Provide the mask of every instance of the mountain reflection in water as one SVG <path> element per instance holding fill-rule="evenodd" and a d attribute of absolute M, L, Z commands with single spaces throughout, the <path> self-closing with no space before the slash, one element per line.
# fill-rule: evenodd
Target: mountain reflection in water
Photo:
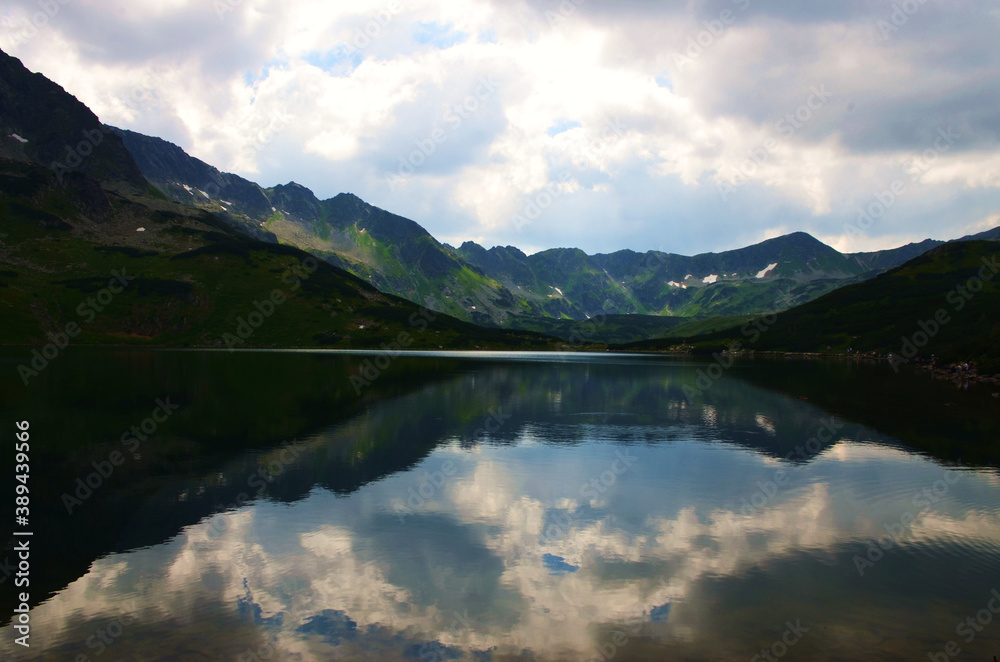
<path fill-rule="evenodd" d="M 965 444 L 980 458 L 998 430 L 974 414 L 953 425 L 946 440 L 932 430 L 910 435 L 889 409 L 880 420 L 843 394 L 886 379 L 881 366 L 740 363 L 697 398 L 684 395 L 704 364 L 650 357 L 590 355 L 532 357 L 431 355 L 399 358 L 359 396 L 349 381 L 366 357 L 359 354 L 151 352 L 93 351 L 69 354 L 43 376 L 35 393 L 4 384 L 4 414 L 32 420 L 37 456 L 32 460 L 45 518 L 37 519 L 37 574 L 52 596 L 32 610 L 32 649 L 15 648 L 10 624 L 0 643 L 3 659 L 151 659 L 424 660 L 749 659 L 763 650 L 792 659 L 920 659 L 954 640 L 969 659 L 987 659 L 1000 650 L 1000 618 L 965 642 L 955 627 L 987 606 L 1000 583 L 1000 475 L 990 461 L 960 463 L 948 454 Z M 69 514 L 61 496 L 119 445 L 121 432 L 147 415 L 156 397 L 169 397 L 182 405 L 141 447 L 141 460 L 129 460 Z M 897 395 L 911 401 L 916 387 L 930 403 L 943 396 L 936 385 L 908 380 Z M 819 390 L 838 406 L 821 410 Z M 809 401 L 794 394 L 812 388 Z"/>

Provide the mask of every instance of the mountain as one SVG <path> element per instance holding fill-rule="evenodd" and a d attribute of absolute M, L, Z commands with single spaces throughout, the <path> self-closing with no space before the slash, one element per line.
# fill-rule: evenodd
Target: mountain
<path fill-rule="evenodd" d="M 405 333 L 405 347 L 546 347 L 550 342 L 542 336 L 483 328 L 437 313 L 422 312 L 415 304 L 380 292 L 361 280 L 294 247 L 261 242 L 236 231 L 207 212 L 150 197 L 113 198 L 106 218 L 99 225 L 83 216 L 62 191 L 51 170 L 34 165 L 0 160 L 0 211 L 4 236 L 0 252 L 4 266 L 0 274 L 0 300 L 5 322 L 0 332 L 1 343 L 32 344 L 139 344 L 248 347 L 253 346 L 306 347 L 378 347 L 396 342 Z"/>
<path fill-rule="evenodd" d="M 848 254 L 860 265 L 872 272 L 883 271 L 900 265 L 940 245 L 945 242 L 927 239 L 918 243 L 912 243 L 898 248 L 872 252 Z"/>
<path fill-rule="evenodd" d="M 198 159 L 188 155 L 177 146 L 161 139 L 111 127 L 106 127 L 119 138 L 136 161 L 141 162 L 143 175 L 171 198 L 183 202 L 189 202 L 199 197 L 205 200 L 215 199 L 229 206 L 218 205 L 209 211 L 226 212 L 233 210 L 226 220 L 236 220 L 238 227 L 246 233 L 262 240 L 278 243 L 277 237 L 263 229 L 260 224 L 245 220 L 240 224 L 238 220 L 270 215 L 270 202 L 258 185 L 237 175 L 222 172 Z M 197 183 L 193 186 L 180 183 L 181 181 Z"/>
<path fill-rule="evenodd" d="M 844 255 L 804 233 L 796 233 L 737 250 L 690 257 L 654 251 L 643 253 L 625 250 L 605 255 L 589 255 L 578 249 L 560 248 L 529 255 L 512 246 L 487 249 L 469 241 L 456 248 L 440 243 L 416 222 L 379 209 L 348 193 L 321 201 L 309 189 L 294 182 L 268 188 L 211 167 L 168 142 L 115 128 L 147 177 L 169 197 L 219 214 L 235 226 L 302 248 L 374 285 L 378 289 L 479 324 L 545 331 L 569 340 L 581 337 L 580 323 L 596 316 L 642 315 L 646 318 L 619 319 L 588 337 L 591 342 L 620 342 L 642 334 L 660 335 L 683 321 L 649 319 L 655 317 L 743 316 L 808 301 L 836 288 L 896 266 L 940 243 L 930 240 L 887 251 Z"/>
<path fill-rule="evenodd" d="M 973 240 L 977 240 L 1000 241 L 1000 226 L 974 235 L 969 235 L 960 239 L 960 241 Z"/>
<path fill-rule="evenodd" d="M 554 340 L 537 334 L 481 328 L 379 291 L 363 281 L 294 247 L 257 240 L 211 212 L 169 200 L 146 180 L 119 134 L 104 130 L 98 119 L 77 100 L 39 74 L 30 74 L 16 59 L 0 53 L 0 225 L 0 308 L 3 312 L 0 343 L 37 345 L 31 360 L 18 367 L 26 383 L 70 343 L 184 345 L 230 347 L 415 347 L 549 347 Z M 247 184 L 230 178 L 229 187 L 252 201 L 253 192 Z M 174 154 L 160 162 L 163 168 L 191 165 Z M 77 136 L 90 141 L 88 149 L 81 149 Z M 63 151 L 82 157 L 59 160 Z"/>
<path fill-rule="evenodd" d="M 359 277 L 378 289 L 477 324 L 495 326 L 506 325 L 512 315 L 542 312 L 525 305 L 494 280 L 466 262 L 451 249 L 437 241 L 417 223 L 368 204 L 352 194 L 344 194 L 320 201 L 311 190 L 294 182 L 265 189 L 232 173 L 225 173 L 187 154 L 179 147 L 167 141 L 112 127 L 134 156 L 145 176 L 169 198 L 212 212 L 243 231 L 299 247 Z"/>
<path fill-rule="evenodd" d="M 779 314 L 774 320 L 765 318 L 726 330 L 686 339 L 690 344 L 703 351 L 717 351 L 739 341 L 743 349 L 759 351 L 826 352 L 872 352 L 883 355 L 894 354 L 894 364 L 933 354 L 943 361 L 977 361 L 984 373 L 1000 373 L 1000 273 L 1000 246 L 995 241 L 967 240 L 946 243 L 870 280 L 843 287 L 820 298 Z M 663 350 L 679 343 L 677 333 L 663 339 L 629 344 L 625 349 L 647 351 Z"/>
<path fill-rule="evenodd" d="M 842 254 L 807 234 L 799 232 L 768 240 L 745 248 L 718 253 L 708 253 L 690 257 L 656 251 L 641 253 L 627 250 L 590 256 L 577 249 L 553 249 L 528 256 L 512 246 L 487 249 L 468 241 L 457 250 L 460 255 L 519 295 L 549 301 L 540 304 L 550 316 L 566 316 L 576 319 L 601 312 L 681 316 L 740 315 L 786 308 L 812 299 L 854 280 L 866 278 L 941 244 L 931 240 L 877 253 Z"/>
<path fill-rule="evenodd" d="M 88 178 L 114 190 L 145 192 L 150 186 L 121 140 L 106 128 L 86 106 L 55 83 L 40 74 L 30 72 L 16 59 L 0 51 L 0 158 L 25 163 L 32 163 L 51 168 L 60 183 L 81 192 L 90 190 L 83 178 Z"/>

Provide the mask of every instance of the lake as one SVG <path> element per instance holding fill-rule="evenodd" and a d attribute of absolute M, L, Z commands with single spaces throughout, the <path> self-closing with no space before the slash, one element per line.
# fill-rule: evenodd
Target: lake
<path fill-rule="evenodd" d="M 30 649 L 15 644 L 13 578 L 4 564 L 1 655 L 4 660 L 707 660 L 987 660 L 1000 653 L 1000 405 L 987 389 L 959 390 L 916 373 L 895 374 L 885 364 L 746 360 L 725 367 L 710 359 L 598 354 L 413 353 L 398 357 L 354 352 L 215 352 L 69 348 L 25 387 L 15 371 L 31 349 L 0 348 L 4 492 L 12 495 L 15 421 L 29 421 L 31 437 Z M 0 558 L 16 560 L 13 537 Z"/>

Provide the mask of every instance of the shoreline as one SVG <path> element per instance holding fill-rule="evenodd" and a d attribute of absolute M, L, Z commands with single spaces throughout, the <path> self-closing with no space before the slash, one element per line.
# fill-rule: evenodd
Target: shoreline
<path fill-rule="evenodd" d="M 666 350 L 613 348 L 606 345 L 578 346 L 565 346 L 553 348 L 476 347 L 472 348 L 420 347 L 399 348 L 367 347 L 291 346 L 269 345 L 235 348 L 215 345 L 120 343 L 89 343 L 70 346 L 79 348 L 118 349 L 248 352 L 259 351 L 283 351 L 362 352 L 403 354 L 429 352 L 459 352 L 463 353 L 488 352 L 575 354 L 628 354 L 654 356 L 696 357 L 709 358 L 715 355 L 743 358 L 850 361 L 871 363 L 890 362 L 891 356 L 873 353 L 837 353 L 767 350 L 749 350 L 710 352 L 676 348 Z M 974 365 L 970 365 L 968 370 L 963 369 L 964 364 L 952 363 L 942 366 L 917 361 L 913 366 L 913 370 L 931 373 L 932 378 L 944 381 L 951 381 L 958 386 L 964 383 L 990 384 L 1000 386 L 1000 374 L 990 375 L 980 373 Z M 0 343 L 0 349 L 39 348 L 35 343 Z"/>

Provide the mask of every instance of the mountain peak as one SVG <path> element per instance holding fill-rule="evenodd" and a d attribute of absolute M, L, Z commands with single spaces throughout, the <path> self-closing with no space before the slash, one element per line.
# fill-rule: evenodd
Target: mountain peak
<path fill-rule="evenodd" d="M 818 245 L 828 247 L 828 246 L 807 232 L 801 231 L 798 231 L 765 240 L 760 244 L 777 243 L 781 243 L 802 246 L 814 246 Z"/>
<path fill-rule="evenodd" d="M 145 191 L 149 185 L 131 155 L 118 136 L 104 126 L 90 109 L 59 85 L 40 74 L 30 72 L 19 59 L 0 51 L 0 135 L 8 136 L 15 134 L 20 137 L 18 148 L 21 155 L 37 165 L 55 170 L 61 183 L 68 173 L 82 173 L 106 186 L 125 184 L 138 191 Z"/>

